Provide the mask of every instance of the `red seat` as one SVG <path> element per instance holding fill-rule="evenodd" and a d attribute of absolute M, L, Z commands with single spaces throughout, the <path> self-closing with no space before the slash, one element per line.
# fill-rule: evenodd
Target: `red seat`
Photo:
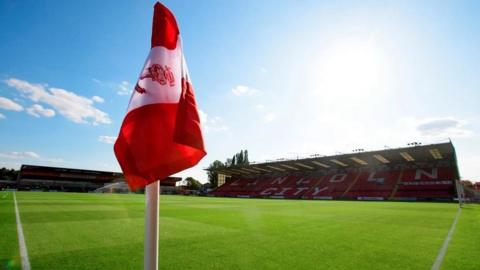
<path fill-rule="evenodd" d="M 234 177 L 211 193 L 213 195 L 235 197 L 241 196 L 271 198 L 339 199 L 389 199 L 395 190 L 394 198 L 435 199 L 446 199 L 455 197 L 455 189 L 454 180 L 455 172 L 453 167 L 433 167 L 435 168 L 407 169 L 402 171 L 398 169 L 392 170 L 387 169 L 377 170 L 362 170 L 354 169 L 328 172 L 325 176 L 320 173 L 313 175 L 298 173 L 287 175 L 262 175 L 248 178 L 242 177 Z"/>

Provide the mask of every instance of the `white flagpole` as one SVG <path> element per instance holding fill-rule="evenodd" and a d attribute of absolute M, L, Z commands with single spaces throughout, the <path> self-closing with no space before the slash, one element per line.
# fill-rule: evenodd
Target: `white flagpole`
<path fill-rule="evenodd" d="M 159 202 L 159 181 L 156 181 L 146 186 L 145 193 L 145 228 L 144 251 L 144 270 L 158 270 L 158 236 Z"/>

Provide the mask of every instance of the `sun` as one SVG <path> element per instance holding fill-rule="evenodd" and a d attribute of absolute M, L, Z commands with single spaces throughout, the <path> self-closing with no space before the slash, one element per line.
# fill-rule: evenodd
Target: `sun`
<path fill-rule="evenodd" d="M 388 69 L 387 60 L 384 52 L 381 47 L 371 39 L 349 38 L 334 41 L 322 50 L 314 62 L 314 75 L 312 79 L 313 86 L 313 90 L 323 96 L 331 96 L 337 98 L 362 98 L 383 91 L 387 79 Z"/>

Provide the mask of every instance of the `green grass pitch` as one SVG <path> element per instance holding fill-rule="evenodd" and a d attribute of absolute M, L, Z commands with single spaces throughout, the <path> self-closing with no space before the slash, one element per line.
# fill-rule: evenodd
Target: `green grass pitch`
<path fill-rule="evenodd" d="M 159 259 L 160 269 L 381 269 L 430 269 L 456 215 L 457 205 L 452 203 L 363 202 L 239 199 L 169 196 L 162 196 L 160 209 L 160 250 Z M 17 199 L 32 269 L 143 269 L 143 223 L 144 195 L 134 195 L 16 192 Z M 463 211 L 441 269 L 480 269 L 480 205 L 467 205 Z M 20 263 L 13 198 L 13 193 L 0 192 L 0 269 L 21 269 Z"/>

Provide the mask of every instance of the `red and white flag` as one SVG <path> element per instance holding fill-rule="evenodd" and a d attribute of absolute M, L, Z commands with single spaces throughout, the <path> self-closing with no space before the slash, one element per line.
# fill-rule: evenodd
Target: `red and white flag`
<path fill-rule="evenodd" d="M 200 125 L 200 121 L 192 85 L 190 81 L 183 54 L 181 41 L 175 17 L 169 9 L 157 2 L 154 7 L 153 25 L 152 30 L 151 49 L 131 97 L 126 115 L 124 119 L 117 139 L 114 146 L 114 152 L 130 188 L 134 190 L 155 181 L 164 179 L 171 175 L 195 165 L 206 155 Z"/>

